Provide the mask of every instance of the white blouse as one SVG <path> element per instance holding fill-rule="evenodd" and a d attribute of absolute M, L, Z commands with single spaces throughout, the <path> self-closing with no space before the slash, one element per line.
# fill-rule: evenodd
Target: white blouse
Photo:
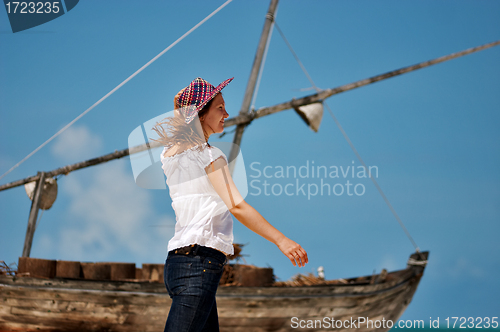
<path fill-rule="evenodd" d="M 226 157 L 222 151 L 216 147 L 208 147 L 208 143 L 204 143 L 202 152 L 197 146 L 170 157 L 163 157 L 168 147 L 164 148 L 161 154 L 162 168 L 166 176 L 173 208 L 176 216 L 175 234 L 168 244 L 168 251 L 193 244 L 197 244 L 213 248 L 228 254 L 233 254 L 233 219 L 228 209 L 211 184 L 204 169 L 212 162 L 222 157 L 227 161 Z"/>

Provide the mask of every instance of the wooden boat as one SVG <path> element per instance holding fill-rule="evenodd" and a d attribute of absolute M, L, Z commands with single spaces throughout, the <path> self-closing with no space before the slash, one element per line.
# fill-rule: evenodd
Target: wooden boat
<path fill-rule="evenodd" d="M 340 327 L 335 330 L 386 331 L 394 325 L 411 301 L 424 271 L 429 252 L 421 252 L 410 255 L 406 269 L 362 277 L 327 281 L 311 286 L 286 286 L 278 283 L 265 287 L 220 286 L 217 295 L 217 300 L 221 331 L 234 332 L 292 331 L 298 328 L 319 331 Z M 171 301 L 162 283 L 123 281 L 99 281 L 58 278 L 50 279 L 26 277 L 0 276 L 0 332 L 13 331 L 49 331 L 56 332 L 77 331 L 81 332 L 92 331 L 162 331 Z"/>
<path fill-rule="evenodd" d="M 278 283 L 265 287 L 223 286 L 218 288 L 217 299 L 221 330 L 230 332 L 311 330 L 387 331 L 394 325 L 411 301 L 425 269 L 428 253 L 416 251 L 409 259 L 406 269 L 362 277 L 327 281 L 305 286 L 289 286 Z M 63 278 L 45 279 L 41 278 L 5 276 L 0 275 L 0 331 L 162 331 L 171 301 L 163 284 L 154 282 L 86 280 Z M 406 67 L 341 86 L 322 90 L 307 96 L 256 110 L 249 110 L 266 40 L 273 18 L 271 7 L 276 8 L 277 0 L 272 0 L 257 53 L 240 114 L 225 121 L 225 127 L 237 126 L 233 143 L 240 145 L 243 129 L 255 119 L 293 108 L 313 130 L 318 130 L 303 108 L 308 105 L 322 103 L 331 96 L 495 46 L 500 45 L 498 41 Z M 36 181 L 37 185 L 33 188 L 33 200 L 22 257 L 29 257 L 39 208 L 43 208 L 42 198 L 47 189 L 46 180 L 84 168 L 120 158 L 155 147 L 151 142 L 119 151 L 96 158 L 5 184 L 0 185 L 0 191 Z M 235 158 L 231 152 L 230 161 Z"/>

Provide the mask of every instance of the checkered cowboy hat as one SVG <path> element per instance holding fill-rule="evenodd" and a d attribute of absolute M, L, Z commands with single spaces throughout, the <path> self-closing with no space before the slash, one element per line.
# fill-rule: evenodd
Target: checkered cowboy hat
<path fill-rule="evenodd" d="M 228 84 L 232 81 L 234 77 L 226 80 L 221 83 L 216 87 L 199 77 L 194 80 L 185 88 L 178 93 L 174 100 L 175 108 L 179 110 L 184 117 L 187 124 L 189 124 L 196 116 L 201 109 L 211 100 Z"/>

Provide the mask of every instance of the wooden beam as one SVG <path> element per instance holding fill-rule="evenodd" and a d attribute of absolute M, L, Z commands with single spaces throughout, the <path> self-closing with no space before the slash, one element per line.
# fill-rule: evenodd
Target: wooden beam
<path fill-rule="evenodd" d="M 119 159 L 128 156 L 128 155 L 136 153 L 161 146 L 161 144 L 157 142 L 151 142 L 153 143 L 144 144 L 128 149 L 117 151 L 95 158 L 62 167 L 45 173 L 46 178 L 52 177 L 63 174 L 66 175 L 71 172 L 80 169 L 96 165 L 116 159 Z M 38 175 L 29 177 L 19 180 L 8 183 L 0 186 L 0 191 L 23 185 L 30 182 L 39 180 L 39 173 Z"/>
<path fill-rule="evenodd" d="M 334 88 L 323 90 L 317 93 L 272 106 L 260 108 L 259 110 L 250 112 L 245 114 L 241 114 L 236 117 L 226 119 L 224 127 L 227 128 L 236 125 L 247 125 L 255 119 L 285 110 L 296 108 L 318 102 L 337 94 L 386 79 L 433 65 L 439 63 L 499 45 L 500 41 L 490 43 L 438 58 L 382 74 L 369 78 Z M 117 159 L 151 148 L 159 147 L 161 144 L 155 142 L 151 142 L 149 148 L 147 144 L 140 145 L 132 148 L 114 152 L 103 156 L 60 168 L 46 173 L 47 177 L 51 177 L 62 174 L 67 174 L 71 171 L 95 165 L 115 159 Z M 36 175 L 2 185 L 0 187 L 0 191 L 23 185 L 26 183 L 38 180 L 40 176 Z"/>
<path fill-rule="evenodd" d="M 38 215 L 40 199 L 43 192 L 44 183 L 46 176 L 44 172 L 38 172 L 38 176 L 39 178 L 36 185 L 35 189 L 35 193 L 32 202 L 28 223 L 22 257 L 29 257 L 31 249 L 33 238 L 36 226 L 37 216 Z"/>
<path fill-rule="evenodd" d="M 317 93 L 268 107 L 264 107 L 250 114 L 241 115 L 231 118 L 225 120 L 225 127 L 247 124 L 255 119 L 285 110 L 291 109 L 321 101 L 334 95 L 377 82 L 396 76 L 420 69 L 469 54 L 476 52 L 499 45 L 500 41 L 496 41 L 481 46 L 475 47 L 427 61 L 395 70 L 334 88 L 323 90 Z"/>
<path fill-rule="evenodd" d="M 242 104 L 239 114 L 243 116 L 249 113 L 251 101 L 253 97 L 258 76 L 262 62 L 264 53 L 271 29 L 278 3 L 278 0 L 271 0 L 270 4 L 261 36 L 257 49 L 254 61 Z M 237 126 L 233 139 L 233 145 L 230 152 L 229 161 L 233 161 L 238 155 L 244 130 L 247 124 L 248 123 L 242 123 Z M 230 172 L 233 173 L 235 162 L 229 164 L 229 168 Z"/>

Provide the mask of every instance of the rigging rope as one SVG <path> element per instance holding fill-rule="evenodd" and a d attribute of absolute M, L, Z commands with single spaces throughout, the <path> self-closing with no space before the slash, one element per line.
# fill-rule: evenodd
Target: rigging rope
<path fill-rule="evenodd" d="M 370 178 L 379 192 L 393 214 L 403 230 L 411 242 L 417 252 L 420 252 L 420 250 L 402 221 L 390 202 L 375 179 L 372 175 L 367 166 L 361 157 L 341 125 L 331 110 L 328 104 L 325 101 L 329 113 L 340 130 L 353 151 L 356 155 L 358 159 L 368 173 Z"/>
<path fill-rule="evenodd" d="M 142 71 L 161 56 L 186 37 L 232 1 L 233 0 L 228 0 L 210 14 L 192 28 L 180 37 L 152 59 L 131 75 L 121 83 L 109 92 L 103 97 L 69 123 L 25 157 L 22 160 L 12 167 L 6 172 L 0 176 L 0 180 L 32 156 L 47 144 L 67 129 L 82 117 L 106 99 L 120 88 L 130 80 Z"/>
<path fill-rule="evenodd" d="M 393 214 L 401 227 L 412 244 L 417 252 L 421 252 L 419 248 L 402 221 L 399 216 L 371 173 L 355 147 L 340 123 L 334 115 L 326 101 L 322 101 L 326 106 L 328 110 L 330 115 L 353 151 L 358 159 L 365 169 L 375 186 Z M 298 57 L 276 22 L 273 22 L 277 30 L 283 39 L 304 73 L 310 82 L 312 86 L 318 93 L 322 90 L 316 86 L 311 77 Z"/>
<path fill-rule="evenodd" d="M 41 212 L 40 215 L 35 223 L 34 231 L 32 232 L 35 232 L 38 226 L 43 215 L 43 212 L 46 210 L 42 209 L 41 208 Z"/>

